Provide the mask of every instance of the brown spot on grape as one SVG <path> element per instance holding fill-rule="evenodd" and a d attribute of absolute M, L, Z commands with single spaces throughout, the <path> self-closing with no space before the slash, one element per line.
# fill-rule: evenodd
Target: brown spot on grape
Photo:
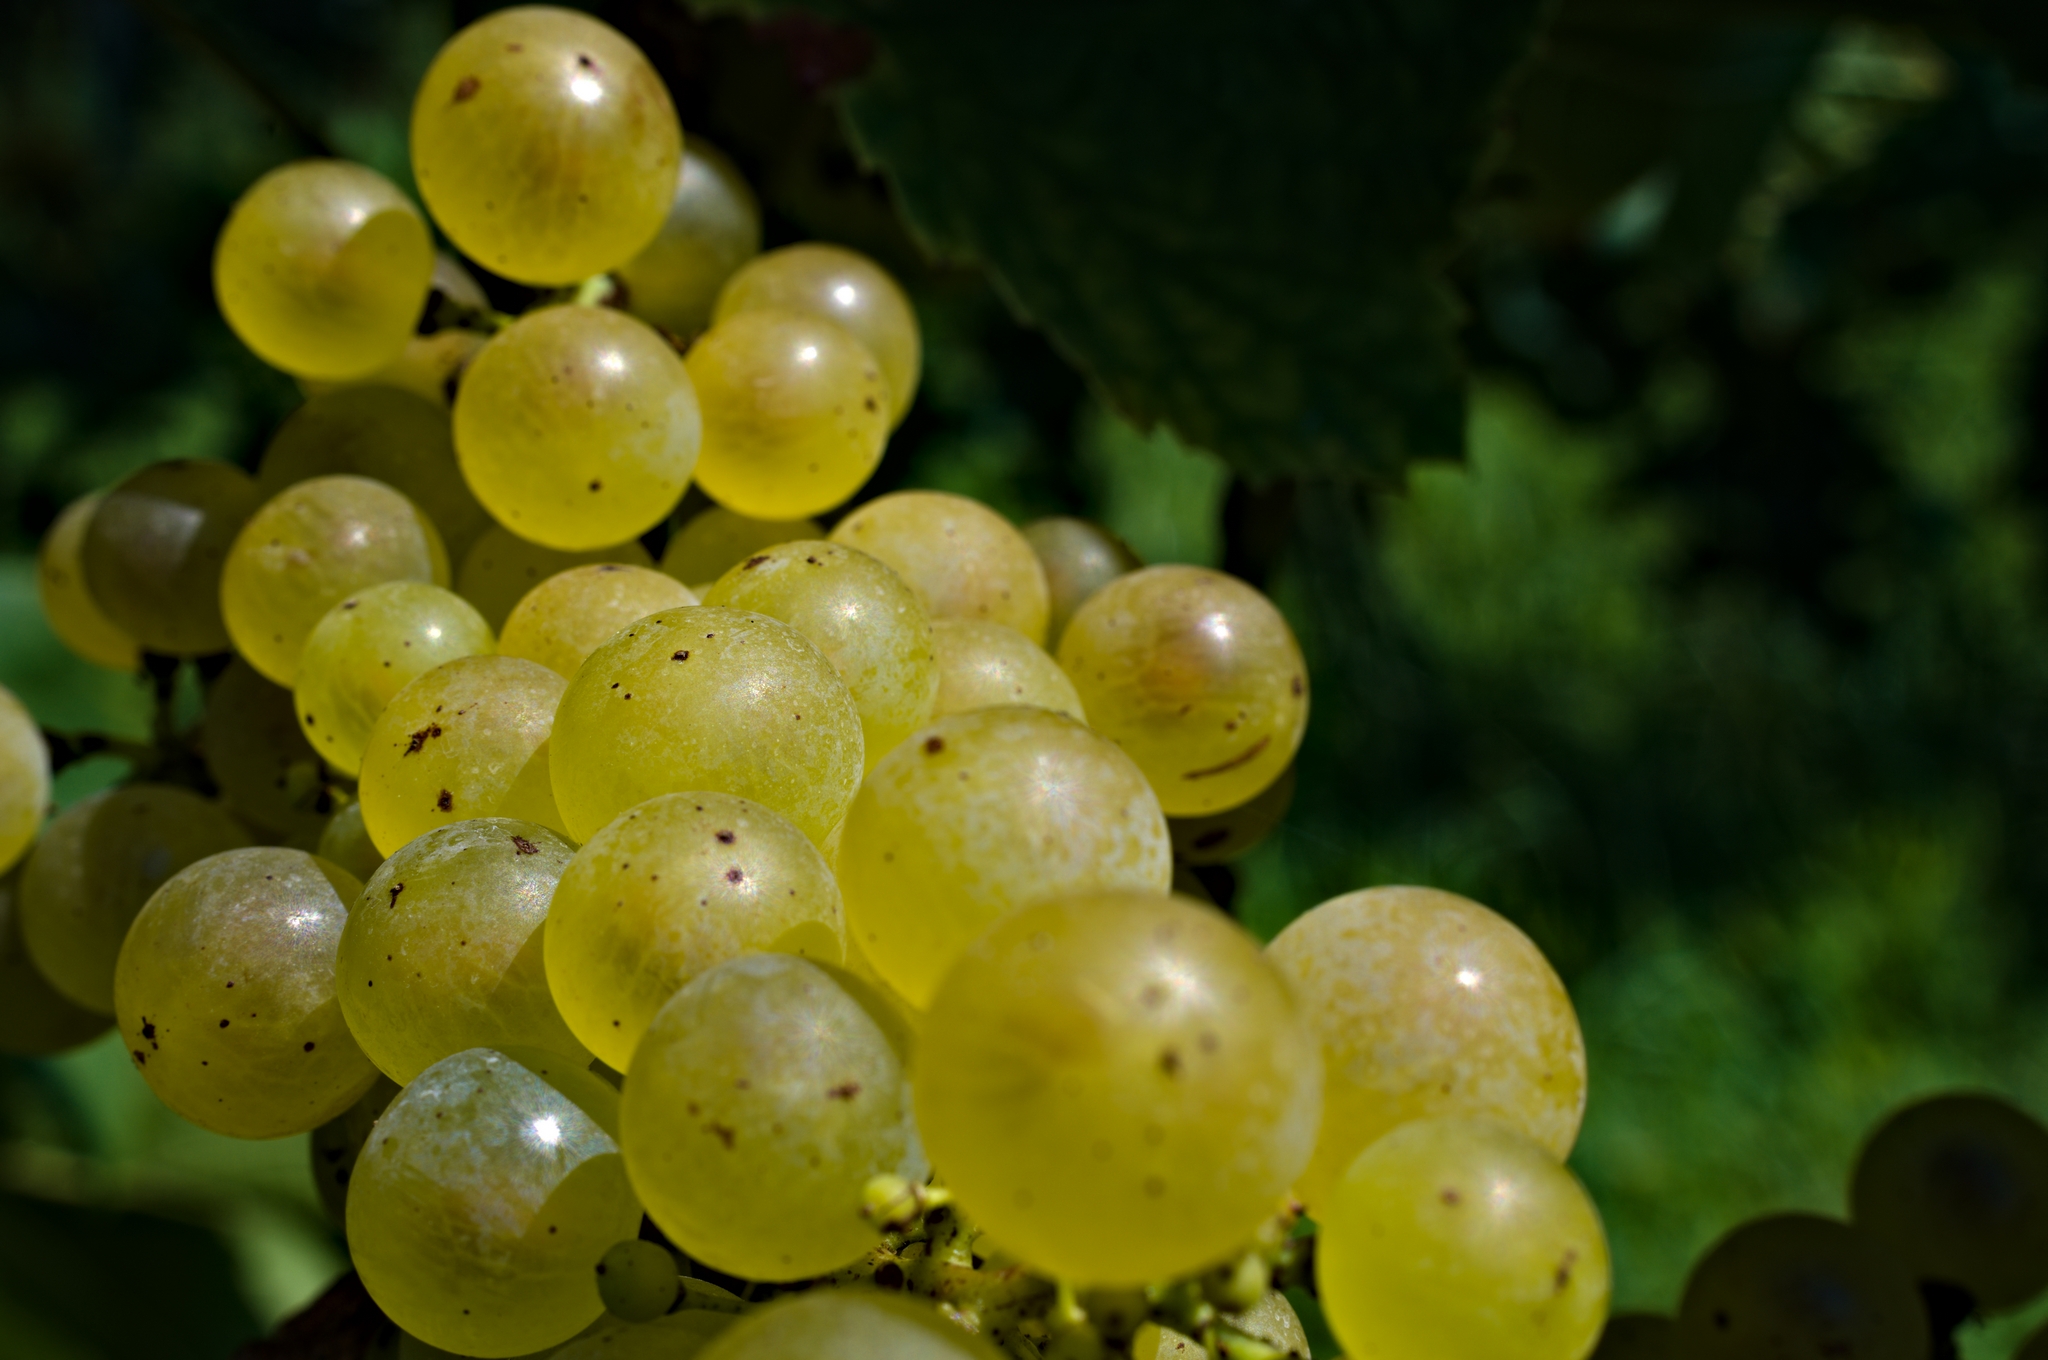
<path fill-rule="evenodd" d="M 1224 773 L 1247 764 L 1256 758 L 1271 743 L 1271 736 L 1261 738 L 1240 754 L 1216 765 L 1184 773 L 1182 778 L 1189 780 L 1196 780 Z"/>
<path fill-rule="evenodd" d="M 878 410 L 878 405 L 875 399 L 871 396 L 864 399 L 864 403 L 865 409 L 871 412 Z"/>
<path fill-rule="evenodd" d="M 1148 1197 L 1155 1198 L 1163 1197 L 1165 1190 L 1165 1183 L 1162 1177 L 1154 1175 L 1146 1177 L 1143 1183 L 1144 1192 Z"/>
<path fill-rule="evenodd" d="M 399 896 L 404 890 L 405 886 L 402 881 L 393 885 L 389 890 L 389 907 L 393 909 Z"/>
<path fill-rule="evenodd" d="M 849 1081 L 829 1089 L 826 1096 L 831 1099 L 849 1101 L 859 1094 L 861 1087 L 858 1082 Z"/>
<path fill-rule="evenodd" d="M 1560 1294 L 1570 1286 L 1578 1254 L 1575 1249 L 1566 1249 L 1554 1273 L 1554 1292 Z"/>
<path fill-rule="evenodd" d="M 734 1147 L 735 1133 L 730 1127 L 714 1122 L 705 1126 L 707 1132 L 719 1139 L 721 1143 L 728 1151 Z"/>
<path fill-rule="evenodd" d="M 219 1028 L 227 1028 L 230 1024 L 230 1019 L 224 1018 L 219 1021 Z"/>
<path fill-rule="evenodd" d="M 402 754 L 407 757 L 422 750 L 428 740 L 439 737 L 443 734 L 439 724 L 430 724 L 426 728 L 413 732 L 410 736 L 407 748 Z"/>
<path fill-rule="evenodd" d="M 538 854 L 538 848 L 536 844 L 520 835 L 515 834 L 511 838 L 515 850 L 515 854 L 520 856 Z"/>
<path fill-rule="evenodd" d="M 154 1024 L 143 1016 L 140 1031 L 141 1037 L 146 1040 L 154 1040 L 156 1031 Z"/>
<path fill-rule="evenodd" d="M 588 489 L 593 493 L 601 491 L 602 487 L 601 479 L 592 479 L 588 484 Z"/>
<path fill-rule="evenodd" d="M 675 651 L 672 656 L 672 661 L 685 662 L 690 658 L 690 653 L 687 649 Z"/>
<path fill-rule="evenodd" d="M 137 1065 L 146 1065 L 147 1057 L 141 1050 L 132 1050 L 131 1054 Z"/>
<path fill-rule="evenodd" d="M 439 811 L 447 812 L 452 810 L 453 802 L 452 793 L 445 788 L 440 791 L 436 800 L 436 807 Z"/>
<path fill-rule="evenodd" d="M 1462 1202 L 1462 1195 L 1456 1188 L 1446 1187 L 1439 1194 L 1440 1201 L 1447 1207 L 1458 1207 Z"/>
<path fill-rule="evenodd" d="M 743 564 L 743 570 L 750 570 L 771 560 L 769 555 L 764 554 L 751 557 Z"/>
<path fill-rule="evenodd" d="M 934 755 L 944 751 L 945 743 L 942 737 L 932 736 L 925 741 L 923 749 L 927 755 Z"/>
<path fill-rule="evenodd" d="M 1291 686 L 1292 694 L 1296 697 L 1301 697 L 1304 692 L 1304 684 L 1302 678 L 1297 675 L 1292 678 Z"/>
<path fill-rule="evenodd" d="M 1159 1061 L 1160 1071 L 1169 1078 L 1177 1078 L 1183 1067 L 1183 1061 L 1177 1050 L 1170 1046 L 1161 1051 Z"/>
<path fill-rule="evenodd" d="M 306 1041 L 302 1047 L 302 1051 L 310 1053 L 316 1049 L 316 1041 Z"/>
<path fill-rule="evenodd" d="M 737 867 L 732 867 L 726 873 L 725 878 L 730 883 L 737 884 L 744 881 L 745 876 L 742 870 Z"/>
<path fill-rule="evenodd" d="M 730 845 L 735 843 L 736 833 L 728 829 L 715 832 L 715 838 L 722 844 Z"/>
<path fill-rule="evenodd" d="M 475 96 L 480 88 L 481 81 L 475 75 L 468 75 L 458 82 L 454 91 L 453 102 L 458 104 L 466 102 Z"/>

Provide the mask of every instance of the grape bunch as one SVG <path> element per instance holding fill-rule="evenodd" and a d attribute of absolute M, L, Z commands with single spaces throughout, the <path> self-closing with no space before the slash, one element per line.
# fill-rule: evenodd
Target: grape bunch
<path fill-rule="evenodd" d="M 311 1135 L 314 1174 L 398 1355 L 1037 1358 L 1307 1355 L 1293 1301 L 1316 1299 L 1350 1355 L 1582 1360 L 1604 1324 L 1610 1268 L 1598 1212 L 1566 1166 L 1586 1101 L 1585 1047 L 1569 997 L 1538 948 L 1501 915 L 1428 887 L 1369 888 L 1322 903 L 1263 949 L 1186 875 L 1247 852 L 1284 816 L 1310 709 L 1306 662 L 1283 613 L 1244 581 L 1193 565 L 1144 565 L 1099 525 L 1059 518 L 1020 529 L 973 499 L 914 489 L 852 502 L 917 394 L 920 332 L 904 290 L 871 260 L 825 243 L 762 251 L 760 211 L 733 165 L 681 129 L 663 82 L 628 40 L 585 14 L 528 6 L 486 16 L 444 46 L 417 91 L 410 148 L 426 211 L 369 168 L 324 159 L 284 165 L 249 188 L 219 234 L 213 279 L 228 326 L 309 393 L 250 474 L 223 462 L 164 462 L 63 511 L 41 549 L 39 583 L 53 629 L 87 661 L 159 676 L 191 663 L 211 686 L 199 733 L 167 732 L 130 781 L 45 821 L 51 750 L 21 705 L 0 701 L 0 1047 L 46 1053 L 115 1029 L 141 1078 L 183 1118 L 235 1138 Z M 524 315 L 493 311 L 473 267 L 534 290 Z M 669 528 L 692 485 L 711 503 Z"/>

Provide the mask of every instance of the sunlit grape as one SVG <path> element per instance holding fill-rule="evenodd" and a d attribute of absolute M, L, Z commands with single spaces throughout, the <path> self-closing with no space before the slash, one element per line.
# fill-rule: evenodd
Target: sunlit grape
<path fill-rule="evenodd" d="M 933 717 L 1004 705 L 1033 705 L 1085 722 L 1086 718 L 1072 682 L 1044 649 L 1010 626 L 978 620 L 942 619 L 933 628 L 940 683 Z"/>
<path fill-rule="evenodd" d="M 579 552 L 563 552 L 522 538 L 497 525 L 484 533 L 465 556 L 457 576 L 457 593 L 474 605 L 493 629 L 501 629 L 519 600 L 542 581 L 574 566 L 598 563 L 613 563 L 652 568 L 655 560 L 639 542 L 632 540 Z"/>
<path fill-rule="evenodd" d="M 205 763 L 226 805 L 255 828 L 297 843 L 316 840 L 344 798 L 320 757 L 307 740 L 299 724 L 291 691 L 271 683 L 238 657 L 215 680 L 208 694 L 203 731 Z"/>
<path fill-rule="evenodd" d="M 732 567 L 762 549 L 784 543 L 822 538 L 825 531 L 813 520 L 754 520 L 715 504 L 694 515 L 671 535 L 659 565 L 662 570 L 700 593 Z"/>
<path fill-rule="evenodd" d="M 719 295 L 713 321 L 719 325 L 744 312 L 771 309 L 793 311 L 830 319 L 850 333 L 876 358 L 888 387 L 891 425 L 900 422 L 914 400 L 921 367 L 921 340 L 916 316 L 896 280 L 865 256 L 840 246 L 810 242 L 780 248 L 752 260 L 735 273 Z"/>
<path fill-rule="evenodd" d="M 332 1222 L 339 1228 L 345 1225 L 347 1186 L 376 1119 L 397 1095 L 402 1088 L 378 1072 L 369 1090 L 347 1109 L 311 1132 L 308 1142 L 309 1162 L 317 1195 Z"/>
<path fill-rule="evenodd" d="M 220 576 L 231 544 L 262 498 L 254 479 L 229 464 L 204 460 L 179 460 L 150 465 L 129 476 L 103 498 L 88 523 L 81 555 L 88 589 L 109 620 L 148 650 L 171 655 L 195 655 L 226 650 L 231 642 L 220 610 Z"/>
<path fill-rule="evenodd" d="M 0 685 L 0 872 L 4 872 L 23 858 L 44 822 L 50 800 L 51 769 L 49 749 L 34 718 L 8 688 Z"/>
<path fill-rule="evenodd" d="M 912 491 L 885 495 L 860 507 L 834 527 L 832 539 L 876 556 L 902 575 L 923 598 L 933 618 L 974 619 L 1006 624 L 1042 646 L 1047 634 L 1049 595 L 1045 574 L 1029 542 L 999 514 L 970 498 L 940 492 Z"/>
<path fill-rule="evenodd" d="M 675 1258 L 662 1246 L 636 1238 L 622 1241 L 607 1249 L 595 1268 L 599 1293 L 608 1314 L 627 1322 L 644 1323 L 666 1314 L 679 1295 L 679 1274 Z"/>
<path fill-rule="evenodd" d="M 1036 553 L 1047 577 L 1050 609 L 1047 644 L 1055 647 L 1073 613 L 1094 591 L 1119 576 L 1141 568 L 1142 560 L 1119 538 L 1101 526 L 1080 518 L 1057 516 L 1033 521 L 1021 531 Z"/>
<path fill-rule="evenodd" d="M 80 1007 L 52 988 L 31 962 L 20 929 L 20 868 L 0 875 L 0 1053 L 28 1057 L 55 1053 L 84 1043 L 105 1031 L 111 1022 L 106 1014 Z"/>
<path fill-rule="evenodd" d="M 614 272 L 626 289 L 626 307 L 636 315 L 678 336 L 691 337 L 708 326 L 719 292 L 736 269 L 759 252 L 762 232 L 761 213 L 753 192 L 728 157 L 694 135 L 687 140 L 673 199 L 659 233 L 639 254 Z"/>
<path fill-rule="evenodd" d="M 655 569 L 605 562 L 571 568 L 547 578 L 524 596 L 505 622 L 500 640 L 500 654 L 527 659 L 551 669 L 565 679 L 573 675 L 592 651 L 635 620 L 661 611 L 697 604 L 697 596 L 673 577 Z"/>
<path fill-rule="evenodd" d="M 72 502 L 61 512 L 44 535 L 37 556 L 37 588 L 42 611 L 53 632 L 66 647 L 82 659 L 113 670 L 133 673 L 140 665 L 140 649 L 135 639 L 112 622 L 87 590 L 82 555 L 87 525 L 103 497 L 94 493 Z"/>
<path fill-rule="evenodd" d="M 365 882 L 374 874 L 385 858 L 372 841 L 363 820 L 360 802 L 353 802 L 338 811 L 329 821 L 319 837 L 316 852 L 320 857 L 334 863 Z"/>
<path fill-rule="evenodd" d="M 1296 783 L 1294 768 L 1291 764 L 1275 781 L 1254 798 L 1235 807 L 1204 816 L 1168 819 L 1176 856 L 1182 862 L 1194 865 L 1213 865 L 1234 862 L 1265 841 L 1286 816 L 1292 804 Z"/>
<path fill-rule="evenodd" d="M 1876 1239 L 1842 1222 L 1807 1214 L 1784 1214 L 1748 1221 L 1722 1238 L 1695 1263 L 1679 1309 L 1677 1355 L 1689 1360 L 1753 1360 L 1763 1354 L 1853 1356 L 1858 1360 L 1926 1360 L 1931 1333 L 1923 1301 L 1907 1268 Z"/>
<path fill-rule="evenodd" d="M 749 1313 L 700 1353 L 700 1360 L 900 1360 L 999 1360 L 997 1350 L 941 1313 L 935 1302 L 869 1291 L 817 1290 L 787 1296 Z"/>

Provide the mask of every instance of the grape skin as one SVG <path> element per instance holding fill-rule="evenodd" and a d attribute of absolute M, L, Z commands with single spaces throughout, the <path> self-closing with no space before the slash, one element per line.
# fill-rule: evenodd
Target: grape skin
<path fill-rule="evenodd" d="M 877 1292 L 819 1290 L 784 1297 L 748 1313 L 699 1354 L 699 1360 L 875 1360 L 1000 1360 L 999 1353 L 988 1343 L 941 1315 L 936 1304 Z"/>
<path fill-rule="evenodd" d="M 291 692 L 272 683 L 238 657 L 217 677 L 208 693 L 203 729 L 205 767 L 220 789 L 221 801 L 257 830 L 297 843 L 317 839 L 343 797 L 300 727 Z"/>
<path fill-rule="evenodd" d="M 205 460 L 175 460 L 147 466 L 125 479 L 103 498 L 88 523 L 81 556 L 88 590 L 110 621 L 148 650 L 176 657 L 227 651 L 231 641 L 221 614 L 219 586 L 223 565 L 237 533 L 262 500 L 255 481 L 235 466 Z"/>
<path fill-rule="evenodd" d="M 29 958 L 20 928 L 20 868 L 0 875 L 0 1053 L 28 1057 L 52 1054 L 81 1045 L 109 1029 L 109 1016 L 79 1007 L 50 986 Z"/>
<path fill-rule="evenodd" d="M 859 507 L 834 527 L 830 539 L 873 555 L 894 569 L 917 591 L 933 618 L 979 619 L 1010 625 L 1041 646 L 1046 640 L 1050 603 L 1045 573 L 1028 541 L 998 513 L 968 498 L 943 492 L 907 491 L 882 496 Z"/>
<path fill-rule="evenodd" d="M 370 839 L 364 823 L 360 802 L 353 802 L 337 811 L 321 832 L 316 849 L 317 856 L 337 865 L 365 883 L 374 874 L 385 858 Z"/>
<path fill-rule="evenodd" d="M 630 1238 L 608 1248 L 596 1267 L 598 1290 L 608 1314 L 630 1323 L 645 1323 L 666 1314 L 679 1294 L 679 1276 L 676 1260 L 657 1243 Z"/>
<path fill-rule="evenodd" d="M 1285 818 L 1292 805 L 1296 784 L 1295 768 L 1291 763 L 1273 783 L 1251 800 L 1236 807 L 1206 816 L 1168 819 L 1177 860 L 1190 865 L 1212 865 L 1236 861 L 1264 842 Z"/>
<path fill-rule="evenodd" d="M 45 534 L 37 555 L 37 587 L 42 610 L 54 633 L 73 654 L 93 664 L 120 672 L 134 673 L 140 666 L 140 648 L 135 639 L 111 621 L 88 591 L 81 554 L 88 523 L 104 497 L 97 493 L 76 499 L 60 513 Z"/>
<path fill-rule="evenodd" d="M 914 401 L 921 367 L 921 337 L 914 312 L 897 281 L 865 255 L 839 246 L 812 241 L 783 247 L 752 259 L 733 274 L 718 296 L 713 325 L 720 325 L 743 313 L 770 309 L 796 312 L 831 321 L 852 335 L 878 363 L 889 393 L 890 427 L 900 423 Z"/>
<path fill-rule="evenodd" d="M 933 627 L 940 682 L 934 717 L 998 706 L 1022 704 L 1044 708 L 1085 723 L 1086 718 L 1072 682 L 1045 650 L 1014 629 L 998 623 L 944 618 Z"/>
<path fill-rule="evenodd" d="M 1772 1346 L 1781 1354 L 1843 1355 L 1862 1360 L 1926 1360 L 1932 1340 L 1922 1299 L 1905 1267 L 1877 1240 L 1847 1224 L 1809 1214 L 1784 1214 L 1752 1220 L 1728 1233 L 1695 1263 L 1679 1307 L 1677 1352 L 1691 1360 L 1750 1360 Z"/>
<path fill-rule="evenodd" d="M 603 562 L 651 568 L 655 560 L 639 542 L 631 540 L 581 552 L 565 552 L 523 539 L 506 529 L 495 525 L 485 532 L 464 557 L 457 578 L 457 593 L 476 607 L 494 630 L 502 628 L 519 601 L 540 582 L 574 566 Z"/>
<path fill-rule="evenodd" d="M 1145 565 L 1121 539 L 1093 521 L 1057 515 L 1031 522 L 1021 530 L 1045 570 L 1049 592 L 1049 646 L 1056 646 L 1076 608 L 1106 583 Z"/>
<path fill-rule="evenodd" d="M 551 669 L 565 680 L 573 675 L 592 651 L 636 620 L 663 611 L 698 604 L 696 594 L 669 575 L 650 568 L 603 562 L 571 568 L 547 578 L 524 596 L 504 623 L 499 648 L 501 655 L 524 658 Z"/>
<path fill-rule="evenodd" d="M 374 1123 L 402 1088 L 378 1072 L 369 1090 L 343 1112 L 312 1131 L 308 1141 L 309 1162 L 317 1195 L 332 1224 L 345 1229 L 347 1186 Z"/>
<path fill-rule="evenodd" d="M 707 327 L 720 291 L 735 270 L 760 251 L 762 231 L 760 209 L 753 193 L 729 158 L 700 137 L 687 139 L 673 199 L 658 234 L 641 252 L 614 273 L 626 287 L 626 309 L 676 336 L 691 337 Z"/>
<path fill-rule="evenodd" d="M 10 689 L 0 685 L 0 874 L 16 865 L 29 850 L 43 824 L 50 800 L 51 774 L 49 749 L 35 720 Z"/>
<path fill-rule="evenodd" d="M 802 540 L 818 540 L 825 533 L 813 519 L 755 520 L 715 504 L 699 512 L 674 532 L 664 550 L 659 568 L 701 595 L 705 590 L 735 564 L 767 547 Z"/>

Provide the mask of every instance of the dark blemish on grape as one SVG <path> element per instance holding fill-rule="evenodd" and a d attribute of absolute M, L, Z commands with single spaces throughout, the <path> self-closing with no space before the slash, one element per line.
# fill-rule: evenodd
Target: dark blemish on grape
<path fill-rule="evenodd" d="M 132 1050 L 131 1054 L 137 1065 L 146 1065 L 147 1057 L 141 1050 Z"/>
<path fill-rule="evenodd" d="M 1163 1074 L 1169 1078 L 1177 1078 L 1183 1067 L 1183 1061 L 1176 1048 L 1169 1046 L 1160 1052 L 1159 1067 Z"/>
<path fill-rule="evenodd" d="M 815 556 L 807 556 L 806 561 L 809 564 L 815 566 L 820 566 L 822 565 Z"/>
<path fill-rule="evenodd" d="M 721 830 L 714 833 L 716 839 L 722 844 L 730 845 L 735 843 L 736 835 L 732 830 Z"/>
<path fill-rule="evenodd" d="M 750 570 L 771 560 L 769 555 L 764 554 L 751 557 L 743 564 L 743 570 Z"/>
<path fill-rule="evenodd" d="M 146 1040 L 153 1040 L 155 1036 L 155 1026 L 147 1018 L 143 1016 L 139 1036 Z"/>
<path fill-rule="evenodd" d="M 1182 777 L 1191 781 L 1227 772 L 1251 762 L 1271 743 L 1271 736 L 1262 737 L 1244 752 L 1228 760 L 1211 767 L 1184 773 Z"/>
<path fill-rule="evenodd" d="M 695 1101 L 686 1103 L 686 1112 L 689 1116 L 694 1117 L 700 1113 L 700 1107 Z"/>
<path fill-rule="evenodd" d="M 743 882 L 745 877 L 743 871 L 737 867 L 733 867 L 726 872 L 725 877 L 729 883 L 736 884 Z"/>
<path fill-rule="evenodd" d="M 936 755 L 945 749 L 945 743 L 942 737 L 932 736 L 925 741 L 923 749 L 927 755 Z"/>
<path fill-rule="evenodd" d="M 407 757 L 420 751 L 428 740 L 442 736 L 442 730 L 436 723 L 410 734 L 409 743 L 401 757 Z"/>
<path fill-rule="evenodd" d="M 436 806 L 439 811 L 447 812 L 452 810 L 453 801 L 451 792 L 445 788 L 440 791 L 436 801 Z"/>
<path fill-rule="evenodd" d="M 1304 692 L 1304 687 L 1302 678 L 1298 675 L 1292 678 L 1291 686 L 1294 697 L 1301 697 Z"/>
<path fill-rule="evenodd" d="M 600 491 L 602 487 L 602 483 L 600 479 L 592 479 L 588 484 L 588 490 L 594 493 Z"/>
<path fill-rule="evenodd" d="M 1462 1202 L 1462 1195 L 1456 1188 L 1447 1187 L 1440 1192 L 1439 1199 L 1447 1207 L 1458 1207 Z"/>
<path fill-rule="evenodd" d="M 718 1138 L 726 1150 L 730 1150 L 734 1147 L 735 1134 L 733 1129 L 718 1123 L 714 1122 L 705 1126 L 707 1132 Z"/>
<path fill-rule="evenodd" d="M 1713 1322 L 1717 1330 L 1726 1331 L 1730 1325 L 1730 1320 L 1726 1310 L 1716 1309 L 1713 1315 Z"/>
<path fill-rule="evenodd" d="M 511 837 L 516 855 L 525 856 L 539 853 L 537 845 L 524 837 L 516 834 Z"/>
<path fill-rule="evenodd" d="M 577 59 L 579 67 L 586 70 L 594 70 L 598 69 L 596 63 L 588 55 L 579 53 Z"/>
<path fill-rule="evenodd" d="M 405 885 L 401 882 L 393 885 L 389 891 L 389 901 L 388 906 L 394 908 L 399 895 L 404 891 Z"/>
<path fill-rule="evenodd" d="M 831 1099 L 849 1101 L 859 1094 L 861 1087 L 858 1082 L 850 1081 L 831 1088 L 827 1092 L 827 1097 Z"/>
<path fill-rule="evenodd" d="M 623 700 L 629 700 L 633 697 L 631 693 L 628 692 L 623 695 Z"/>
<path fill-rule="evenodd" d="M 864 405 L 867 410 L 871 412 L 875 411 L 879 408 L 874 398 L 871 396 L 864 399 Z"/>
<path fill-rule="evenodd" d="M 1216 828 L 1202 833 L 1194 839 L 1193 844 L 1195 848 L 1203 850 L 1213 849 L 1228 839 L 1231 833 L 1228 828 Z"/>
<path fill-rule="evenodd" d="M 227 1028 L 230 1024 L 230 1019 L 224 1018 L 219 1021 L 219 1028 Z"/>
<path fill-rule="evenodd" d="M 622 1027 L 621 1021 L 616 1018 L 611 1022 L 616 1029 Z"/>
<path fill-rule="evenodd" d="M 876 1268 L 873 1278 L 876 1285 L 886 1290 L 899 1291 L 906 1285 L 906 1276 L 901 1266 L 894 1262 L 884 1262 Z"/>
<path fill-rule="evenodd" d="M 458 104 L 465 102 L 474 97 L 480 87 L 480 81 L 474 74 L 464 77 L 455 87 L 453 102 Z"/>
<path fill-rule="evenodd" d="M 613 682 L 610 687 L 610 688 L 615 690 L 619 688 L 619 682 Z"/>
<path fill-rule="evenodd" d="M 1146 1195 L 1152 1198 L 1158 1198 L 1163 1196 L 1165 1192 L 1165 1181 L 1160 1177 L 1155 1175 L 1146 1177 L 1143 1183 L 1143 1188 Z"/>
<path fill-rule="evenodd" d="M 507 43 L 505 49 L 506 51 L 515 53 L 523 51 L 523 44 L 519 43 Z"/>
<path fill-rule="evenodd" d="M 751 1080 L 744 1078 L 737 1078 L 734 1083 L 735 1088 L 741 1090 L 751 1090 Z"/>
<path fill-rule="evenodd" d="M 556 1225 L 549 1225 L 548 1231 L 551 1235 L 556 1234 L 558 1230 Z"/>
<path fill-rule="evenodd" d="M 316 1045 L 315 1041 L 308 1041 L 303 1044 L 302 1051 L 310 1053 L 315 1049 Z"/>
<path fill-rule="evenodd" d="M 305 723 L 309 726 L 316 725 L 317 720 L 314 714 L 309 713 L 303 716 Z"/>
<path fill-rule="evenodd" d="M 344 601 L 341 607 L 345 610 L 353 610 L 358 607 L 359 601 L 351 598 L 350 600 Z"/>
<path fill-rule="evenodd" d="M 685 662 L 689 659 L 690 653 L 687 649 L 675 651 L 672 656 L 672 661 Z"/>
<path fill-rule="evenodd" d="M 1576 1250 L 1568 1248 L 1564 1253 L 1554 1273 L 1554 1293 L 1561 1294 L 1570 1286 L 1578 1254 Z"/>
<path fill-rule="evenodd" d="M 1198 1036 L 1198 1047 L 1206 1054 L 1214 1054 L 1220 1050 L 1220 1038 L 1212 1031 L 1204 1030 Z"/>

